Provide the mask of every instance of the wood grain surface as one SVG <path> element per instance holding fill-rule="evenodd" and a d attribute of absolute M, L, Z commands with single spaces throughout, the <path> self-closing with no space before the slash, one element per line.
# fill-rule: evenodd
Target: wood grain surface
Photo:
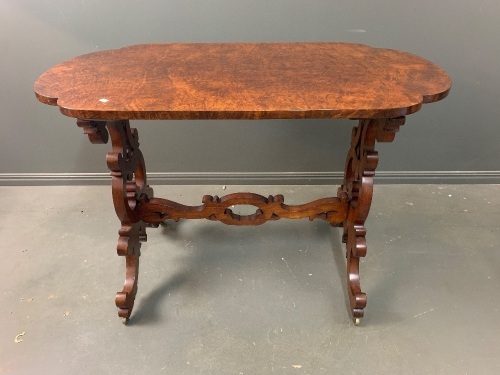
<path fill-rule="evenodd" d="M 86 54 L 57 65 L 40 76 L 33 86 L 37 97 L 43 103 L 59 106 L 62 114 L 82 119 L 243 119 L 308 118 L 386 118 L 402 116 L 418 111 L 422 104 L 438 101 L 446 96 L 451 86 L 451 80 L 441 68 L 416 55 L 394 50 L 374 48 L 359 44 L 339 43 L 224 43 L 220 44 L 146 44 Z"/>

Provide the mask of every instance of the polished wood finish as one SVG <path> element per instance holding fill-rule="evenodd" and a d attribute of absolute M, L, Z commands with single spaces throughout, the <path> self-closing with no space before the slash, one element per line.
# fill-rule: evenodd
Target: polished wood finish
<path fill-rule="evenodd" d="M 71 117 L 90 119 L 245 119 L 284 118 L 385 118 L 403 116 L 419 110 L 422 103 L 429 103 L 445 98 L 450 87 L 450 79 L 442 69 L 420 57 L 402 51 L 374 48 L 358 44 L 334 43 L 236 43 L 232 44 L 152 44 L 131 46 L 116 50 L 102 51 L 80 56 L 56 66 L 42 75 L 34 84 L 37 98 L 44 103 L 59 106 L 62 113 Z"/>
<path fill-rule="evenodd" d="M 168 220 L 191 219 L 208 219 L 230 225 L 259 225 L 271 220 L 277 220 L 283 218 L 293 219 L 308 218 L 312 221 L 314 219 L 322 219 L 334 225 L 344 223 L 347 215 L 347 194 L 343 195 L 339 198 L 325 198 L 301 205 L 284 205 L 284 196 L 280 195 L 266 197 L 251 193 L 235 193 L 223 197 L 204 195 L 201 206 L 186 206 L 166 199 L 154 198 L 150 199 L 145 197 L 140 200 L 139 210 L 141 218 L 144 222 L 152 224 L 159 224 Z M 231 208 L 240 205 L 251 205 L 258 208 L 254 214 L 248 215 L 235 214 Z"/>
<path fill-rule="evenodd" d="M 365 256 L 367 252 L 365 221 L 370 209 L 373 193 L 373 180 L 378 162 L 378 154 L 374 149 L 376 141 L 383 142 L 390 142 L 394 140 L 395 134 L 405 122 L 405 117 L 390 119 L 363 119 L 359 121 L 359 125 L 352 130 L 351 144 L 346 161 L 343 184 L 338 191 L 339 196 L 348 195 L 349 207 L 347 217 L 343 224 L 344 228 L 343 241 L 346 245 L 348 294 L 352 313 L 354 318 L 362 318 L 367 301 L 366 294 L 361 291 L 359 272 L 359 258 Z"/>
<path fill-rule="evenodd" d="M 83 128 L 92 143 L 108 143 L 108 131 L 112 144 L 112 151 L 106 155 L 106 161 L 112 177 L 112 194 L 115 211 L 121 223 L 117 248 L 118 255 L 125 257 L 126 269 L 125 283 L 122 291 L 117 293 L 115 300 L 118 311 L 118 315 L 124 319 L 129 319 L 133 308 L 137 290 L 139 266 L 139 262 L 141 243 L 147 240 L 145 225 L 140 219 L 137 201 L 141 197 L 153 196 L 153 191 L 147 184 L 145 164 L 142 154 L 139 148 L 138 135 L 136 129 L 130 128 L 128 120 L 121 120 L 104 122 L 96 121 L 78 120 L 77 125 Z"/>
<path fill-rule="evenodd" d="M 437 66 L 417 56 L 398 51 L 372 48 L 357 44 L 333 43 L 294 43 L 250 44 L 176 44 L 142 45 L 84 55 L 61 64 L 44 73 L 35 83 L 36 97 L 44 103 L 59 106 L 62 113 L 78 118 L 77 123 L 92 143 L 107 143 L 111 138 L 112 150 L 105 156 L 112 176 L 112 193 L 115 209 L 121 224 L 117 249 L 118 255 L 125 257 L 126 271 L 124 288 L 115 298 L 119 316 L 127 322 L 131 315 L 137 290 L 141 242 L 147 241 L 146 226 L 157 226 L 170 220 L 191 219 L 208 219 L 230 225 L 259 225 L 271 220 L 308 218 L 324 220 L 334 226 L 343 225 L 343 241 L 346 245 L 347 285 L 351 313 L 356 322 L 363 317 L 367 299 L 361 289 L 359 268 L 360 260 L 367 252 L 365 221 L 369 213 L 373 194 L 373 180 L 378 162 L 378 154 L 375 150 L 375 142 L 393 142 L 396 133 L 405 122 L 405 116 L 418 110 L 422 103 L 429 103 L 445 98 L 451 86 L 450 78 Z M 228 118 L 249 119 L 272 118 L 322 118 L 357 118 L 358 124 L 353 128 L 350 148 L 346 160 L 343 184 L 339 188 L 336 197 L 324 198 L 300 205 L 286 205 L 282 195 L 266 196 L 244 192 L 221 197 L 205 195 L 200 206 L 190 206 L 155 197 L 146 180 L 146 171 L 136 129 L 130 127 L 129 119 L 189 119 Z M 237 215 L 232 206 L 251 205 L 257 208 L 251 215 Z"/>

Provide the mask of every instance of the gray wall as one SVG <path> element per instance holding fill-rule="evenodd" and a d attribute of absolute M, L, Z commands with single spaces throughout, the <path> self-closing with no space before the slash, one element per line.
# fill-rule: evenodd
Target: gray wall
<path fill-rule="evenodd" d="M 444 101 L 424 106 L 423 110 L 409 117 L 394 143 L 379 145 L 380 159 L 379 176 L 410 182 L 421 182 L 436 177 L 436 181 L 463 181 L 468 178 L 478 182 L 500 181 L 500 36 L 500 3 L 496 0 L 455 1 L 449 0 L 398 1 L 268 0 L 172 0 L 151 1 L 52 0 L 0 0 L 1 85 L 0 98 L 1 121 L 0 183 L 27 182 L 65 178 L 65 174 L 107 172 L 104 160 L 109 145 L 91 145 L 72 119 L 62 116 L 57 109 L 36 102 L 31 86 L 39 74 L 59 62 L 84 53 L 139 43 L 158 42 L 303 41 L 347 41 L 405 50 L 418 54 L 442 66 L 452 77 L 454 84 L 450 96 Z M 260 183 L 267 176 L 278 180 L 290 172 L 302 182 L 308 182 L 308 177 L 328 180 L 342 169 L 351 125 L 350 121 L 288 121 L 136 122 L 149 171 L 164 177 L 180 177 L 175 173 L 184 172 L 191 178 L 207 177 L 196 172 L 211 172 L 230 183 L 245 177 Z"/>

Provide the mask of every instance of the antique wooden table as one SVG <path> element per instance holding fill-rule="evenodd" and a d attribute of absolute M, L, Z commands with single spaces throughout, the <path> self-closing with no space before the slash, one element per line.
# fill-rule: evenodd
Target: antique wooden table
<path fill-rule="evenodd" d="M 123 290 L 115 298 L 119 316 L 126 322 L 131 314 L 137 290 L 140 243 L 146 241 L 146 226 L 156 226 L 169 220 L 190 219 L 208 219 L 231 225 L 258 225 L 270 220 L 307 218 L 324 220 L 334 226 L 343 226 L 343 241 L 346 245 L 347 267 L 347 287 L 352 315 L 357 325 L 363 316 L 367 300 L 360 287 L 359 259 L 367 253 L 365 221 L 369 212 L 373 190 L 373 179 L 379 156 L 374 148 L 376 142 L 391 142 L 406 116 L 419 110 L 423 103 L 431 103 L 445 98 L 451 86 L 451 80 L 442 69 L 423 58 L 404 52 L 345 43 L 235 43 L 231 44 L 156 44 L 138 45 L 83 55 L 57 65 L 40 76 L 34 86 L 36 96 L 42 103 L 57 106 L 64 115 L 75 118 L 92 143 L 106 143 L 111 138 L 112 148 L 106 157 L 112 178 L 112 193 L 115 209 L 121 224 L 117 248 L 118 254 L 126 257 L 126 278 Z M 137 130 L 129 126 L 129 120 L 140 119 L 161 120 L 182 119 L 293 119 L 347 118 L 359 121 L 352 131 L 351 146 L 347 156 L 344 180 L 335 197 L 324 198 L 300 205 L 286 205 L 282 195 L 266 197 L 251 193 L 236 193 L 221 197 L 205 195 L 200 206 L 187 206 L 168 200 L 154 197 L 152 189 L 147 185 L 145 163 L 139 147 Z M 253 215 L 239 215 L 230 210 L 233 205 L 254 205 L 257 209 Z"/>

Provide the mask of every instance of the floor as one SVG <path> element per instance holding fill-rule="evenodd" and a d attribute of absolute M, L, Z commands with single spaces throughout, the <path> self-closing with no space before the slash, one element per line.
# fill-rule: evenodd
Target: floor
<path fill-rule="evenodd" d="M 143 246 L 139 290 L 134 312 L 128 327 L 120 323 L 114 307 L 114 294 L 122 288 L 125 261 L 115 254 L 117 224 L 108 187 L 2 187 L 0 211 L 0 374 L 372 374 L 500 374 L 500 185 L 377 185 L 368 223 L 368 253 L 361 265 L 361 281 L 369 302 L 360 327 L 353 325 L 346 308 L 345 263 L 339 229 L 329 227 L 324 221 L 282 220 L 257 227 L 232 227 L 204 220 L 183 222 L 149 230 L 148 242 Z M 162 186 L 155 189 L 157 196 L 197 205 L 205 193 L 222 195 L 240 190 L 268 194 L 284 193 L 286 203 L 297 204 L 336 194 L 325 186 L 200 186 Z"/>

